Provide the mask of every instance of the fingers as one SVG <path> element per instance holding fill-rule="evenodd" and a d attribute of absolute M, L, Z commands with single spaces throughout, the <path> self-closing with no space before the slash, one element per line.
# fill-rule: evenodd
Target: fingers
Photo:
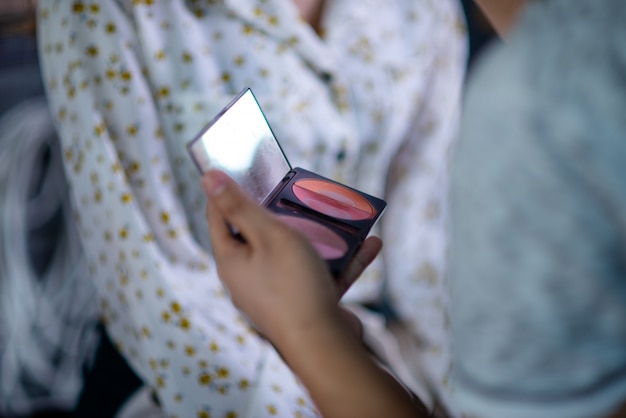
<path fill-rule="evenodd" d="M 213 170 L 204 175 L 202 182 L 203 186 L 209 198 L 209 203 L 207 207 L 207 216 L 211 238 L 213 244 L 214 252 L 227 252 L 236 248 L 241 249 L 242 242 L 234 237 L 228 225 L 236 229 L 245 239 L 248 245 L 257 248 L 259 244 L 262 230 L 276 221 L 255 202 L 231 179 L 225 173 Z"/>
<path fill-rule="evenodd" d="M 344 307 L 340 307 L 340 315 L 350 333 L 359 341 L 362 341 L 363 333 L 363 326 L 358 316 L 349 310 Z"/>
<path fill-rule="evenodd" d="M 341 298 L 345 293 L 377 256 L 382 248 L 382 240 L 374 235 L 366 239 L 353 259 L 344 274 L 340 279 L 338 283 L 339 291 L 339 298 Z"/>
<path fill-rule="evenodd" d="M 230 251 L 229 249 L 235 246 L 242 246 L 241 242 L 236 240 L 231 231 L 226 220 L 213 201 L 210 197 L 206 209 L 206 214 L 209 227 L 209 233 L 215 255 L 219 258 L 225 255 Z"/>

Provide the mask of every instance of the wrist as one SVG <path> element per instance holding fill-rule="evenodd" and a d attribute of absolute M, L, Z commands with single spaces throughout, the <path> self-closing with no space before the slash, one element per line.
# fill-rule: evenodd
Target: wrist
<path fill-rule="evenodd" d="M 377 417 L 384 416 L 405 417 L 428 416 L 414 403 L 412 395 L 392 376 L 375 362 L 341 317 L 339 307 L 334 311 L 329 311 L 326 317 L 317 319 L 273 342 L 286 362 L 307 389 L 323 416 L 332 417 Z"/>
<path fill-rule="evenodd" d="M 299 319 L 288 326 L 282 327 L 276 335 L 272 336 L 271 341 L 289 363 L 291 359 L 295 360 L 300 357 L 309 357 L 318 355 L 320 348 L 320 343 L 324 342 L 331 345 L 338 344 L 345 344 L 342 340 L 348 337 L 353 338 L 351 331 L 343 319 L 341 311 L 338 306 L 332 306 L 315 315 L 315 314 Z"/>

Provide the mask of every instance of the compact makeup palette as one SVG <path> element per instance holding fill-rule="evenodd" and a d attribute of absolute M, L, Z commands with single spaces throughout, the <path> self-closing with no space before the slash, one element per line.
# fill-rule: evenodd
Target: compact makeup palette
<path fill-rule="evenodd" d="M 323 259 L 327 261 L 332 274 L 337 277 L 342 274 L 386 206 L 384 201 L 301 168 L 292 168 L 283 152 L 251 90 L 247 88 L 219 113 L 187 146 L 192 157 L 199 170 L 203 173 L 211 169 L 224 171 L 255 199 L 272 212 L 281 220 L 306 236 Z"/>

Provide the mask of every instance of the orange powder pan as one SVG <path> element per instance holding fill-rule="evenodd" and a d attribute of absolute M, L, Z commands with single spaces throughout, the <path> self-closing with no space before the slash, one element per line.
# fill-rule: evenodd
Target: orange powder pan
<path fill-rule="evenodd" d="M 295 182 L 292 186 L 292 190 L 295 196 L 299 199 L 301 203 L 316 211 L 335 218 L 346 220 L 358 221 L 372 218 L 376 212 L 374 208 L 363 195 L 336 183 L 318 179 L 302 179 Z"/>

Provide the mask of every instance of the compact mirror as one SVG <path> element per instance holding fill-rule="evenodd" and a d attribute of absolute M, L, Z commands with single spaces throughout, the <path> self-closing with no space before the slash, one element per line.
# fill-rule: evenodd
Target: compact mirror
<path fill-rule="evenodd" d="M 291 169 L 290 165 L 280 147 L 252 91 L 248 88 L 243 91 L 204 128 L 195 139 L 187 145 L 193 159 L 199 170 L 203 173 L 211 169 L 217 169 L 226 173 L 239 184 L 255 199 L 260 203 L 264 201 L 276 186 Z"/>
<path fill-rule="evenodd" d="M 322 258 L 327 261 L 331 274 L 338 278 L 342 275 L 387 204 L 382 200 L 299 167 L 291 168 L 251 90 L 246 88 L 188 145 L 188 149 L 200 171 L 205 172 L 210 169 L 218 169 L 229 175 L 263 206 L 276 215 L 278 219 L 294 228 L 307 237 Z"/>

